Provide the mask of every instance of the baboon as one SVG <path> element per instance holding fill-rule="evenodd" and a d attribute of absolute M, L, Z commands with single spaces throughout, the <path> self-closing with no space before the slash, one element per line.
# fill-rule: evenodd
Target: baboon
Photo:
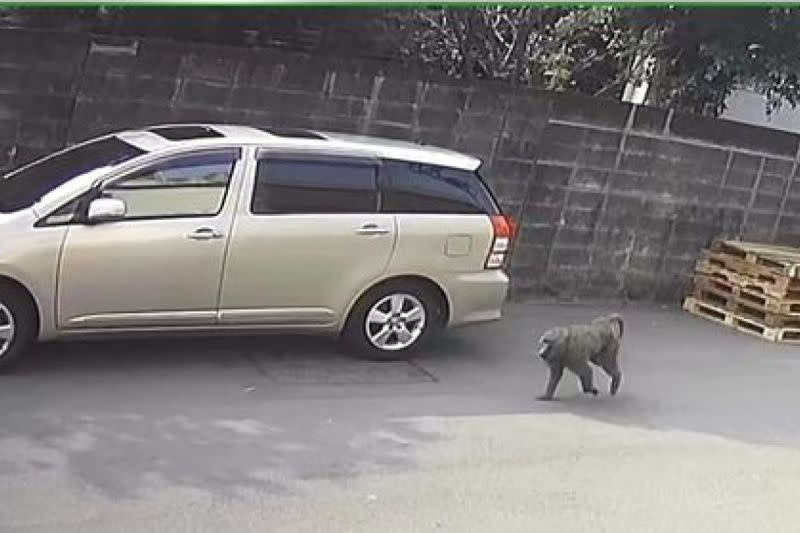
<path fill-rule="evenodd" d="M 538 400 L 552 400 L 565 367 L 578 376 L 584 393 L 597 395 L 598 391 L 593 384 L 593 372 L 589 362 L 601 368 L 611 377 L 610 394 L 616 396 L 622 377 L 618 362 L 618 352 L 624 328 L 623 317 L 617 313 L 594 319 L 590 324 L 572 325 L 565 327 L 555 327 L 546 331 L 539 340 L 538 355 L 549 365 L 550 375 L 545 392 Z"/>

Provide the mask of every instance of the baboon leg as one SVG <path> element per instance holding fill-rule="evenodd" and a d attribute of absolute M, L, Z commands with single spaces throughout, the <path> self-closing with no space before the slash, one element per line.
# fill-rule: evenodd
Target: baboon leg
<path fill-rule="evenodd" d="M 603 368 L 611 378 L 610 389 L 610 393 L 613 397 L 618 391 L 621 383 L 622 377 L 622 373 L 618 368 L 608 369 Z"/>
<path fill-rule="evenodd" d="M 618 371 L 614 376 L 613 374 L 610 388 L 610 392 L 612 396 L 616 395 L 620 386 L 622 377 L 622 373 Z"/>
<path fill-rule="evenodd" d="M 588 394 L 590 393 L 596 396 L 598 394 L 598 390 L 593 385 L 593 372 L 588 363 L 585 363 L 572 369 L 578 376 L 580 380 L 583 392 Z"/>
<path fill-rule="evenodd" d="M 617 355 L 618 349 L 618 345 L 616 349 L 610 350 L 601 361 L 600 366 L 611 379 L 610 388 L 610 393 L 613 397 L 617 393 L 621 383 L 622 375 L 618 365 L 618 359 Z"/>
<path fill-rule="evenodd" d="M 538 397 L 538 399 L 546 401 L 552 399 L 563 374 L 563 366 L 550 366 L 550 375 L 548 383 L 544 395 Z"/>

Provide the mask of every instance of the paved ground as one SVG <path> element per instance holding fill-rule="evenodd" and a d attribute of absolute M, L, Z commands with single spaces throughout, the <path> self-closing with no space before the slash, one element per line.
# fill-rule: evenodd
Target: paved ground
<path fill-rule="evenodd" d="M 580 396 L 575 378 L 564 378 L 557 403 L 534 402 L 545 381 L 545 367 L 529 357 L 535 337 L 547 326 L 588 319 L 613 307 L 527 305 L 511 307 L 504 322 L 451 333 L 414 363 L 369 363 L 347 359 L 325 340 L 275 338 L 86 343 L 44 346 L 20 373 L 0 378 L 0 531 L 257 531 L 261 532 L 488 531 L 797 531 L 800 508 L 795 502 L 800 488 L 799 347 L 774 346 L 670 310 L 628 307 L 623 359 L 625 380 L 618 398 Z"/>

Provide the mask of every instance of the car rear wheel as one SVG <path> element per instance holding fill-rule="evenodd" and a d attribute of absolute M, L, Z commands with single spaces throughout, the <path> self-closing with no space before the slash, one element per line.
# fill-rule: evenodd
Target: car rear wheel
<path fill-rule="evenodd" d="M 344 334 L 345 340 L 360 356 L 375 360 L 397 360 L 406 358 L 422 346 L 431 334 L 441 327 L 442 319 L 441 305 L 433 292 L 423 285 L 414 283 L 390 283 L 370 291 L 355 306 L 345 328 Z"/>
<path fill-rule="evenodd" d="M 35 337 L 36 328 L 35 311 L 29 301 L 21 291 L 15 287 L 0 286 L 0 372 L 7 372 L 13 370 L 32 343 Z"/>

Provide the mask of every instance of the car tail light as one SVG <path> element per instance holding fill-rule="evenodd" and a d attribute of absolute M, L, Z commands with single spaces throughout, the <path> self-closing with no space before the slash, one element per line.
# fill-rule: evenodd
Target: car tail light
<path fill-rule="evenodd" d="M 516 222 L 512 217 L 505 215 L 492 215 L 491 220 L 493 231 L 493 239 L 491 248 L 485 266 L 488 269 L 497 269 L 505 266 L 506 260 L 517 230 Z"/>

